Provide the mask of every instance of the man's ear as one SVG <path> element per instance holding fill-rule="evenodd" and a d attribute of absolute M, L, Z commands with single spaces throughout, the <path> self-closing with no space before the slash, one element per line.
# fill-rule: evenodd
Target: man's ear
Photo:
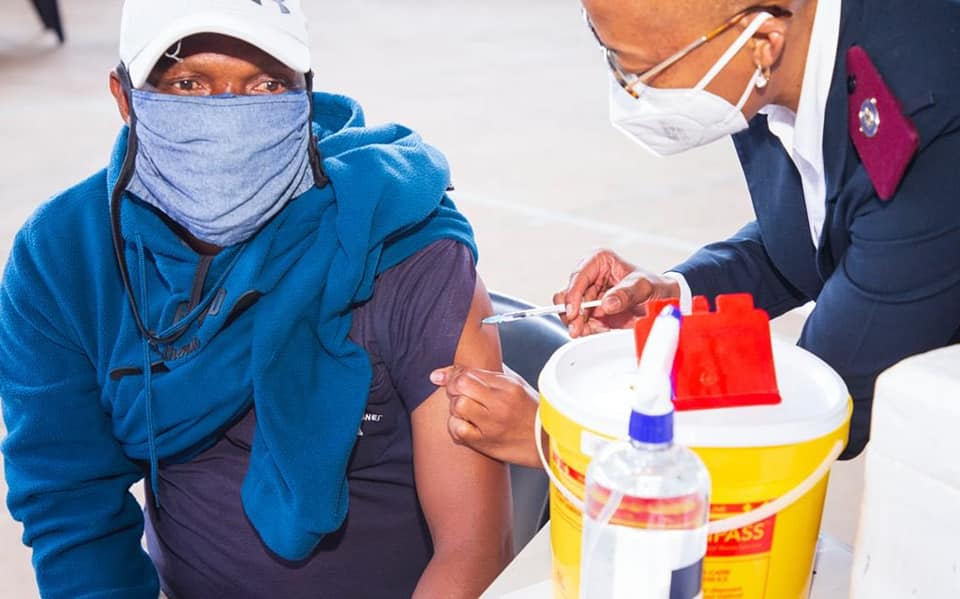
<path fill-rule="evenodd" d="M 120 115 L 124 122 L 128 125 L 130 124 L 130 111 L 129 98 L 124 90 L 118 74 L 114 71 L 111 71 L 109 77 L 109 88 L 111 93 L 115 99 Z"/>
<path fill-rule="evenodd" d="M 753 37 L 752 46 L 753 61 L 756 66 L 765 71 L 773 68 L 780 60 L 784 52 L 787 27 L 787 19 L 779 18 L 770 18 L 764 22 Z"/>

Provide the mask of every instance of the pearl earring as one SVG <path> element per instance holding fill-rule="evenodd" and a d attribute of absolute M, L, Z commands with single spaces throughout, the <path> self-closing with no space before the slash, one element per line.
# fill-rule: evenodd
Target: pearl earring
<path fill-rule="evenodd" d="M 762 89 L 766 88 L 770 81 L 772 75 L 771 71 L 769 67 L 764 69 L 758 66 L 758 70 L 755 84 L 757 89 Z"/>

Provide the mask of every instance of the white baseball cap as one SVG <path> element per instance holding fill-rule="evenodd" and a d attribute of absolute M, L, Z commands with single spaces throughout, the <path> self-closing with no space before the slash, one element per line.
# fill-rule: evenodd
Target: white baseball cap
<path fill-rule="evenodd" d="M 129 71 L 134 88 L 141 87 L 160 58 L 179 41 L 192 35 L 204 33 L 216 33 L 239 39 L 260 49 L 295 71 L 304 74 L 311 68 L 307 21 L 299 0 L 124 0 L 120 37 L 120 58 Z"/>

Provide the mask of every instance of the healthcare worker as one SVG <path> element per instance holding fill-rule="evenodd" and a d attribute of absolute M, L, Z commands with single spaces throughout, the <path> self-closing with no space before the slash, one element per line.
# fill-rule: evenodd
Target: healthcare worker
<path fill-rule="evenodd" d="M 110 76 L 110 88 L 124 122 L 107 167 L 41 206 L 16 237 L 0 290 L 0 395 L 7 431 L 3 452 L 10 513 L 24 525 L 23 542 L 31 547 L 38 586 L 44 599 L 156 599 L 161 587 L 170 599 L 477 598 L 511 558 L 511 507 L 506 465 L 453 442 L 447 431 L 448 397 L 429 382 L 430 371 L 454 361 L 495 369 L 501 362 L 497 333 L 479 326 L 491 305 L 474 267 L 476 251 L 470 226 L 445 195 L 451 172 L 442 154 L 400 125 L 367 126 L 360 105 L 346 97 L 312 91 L 307 21 L 298 0 L 126 0 L 121 24 L 120 65 Z M 128 489 L 144 477 L 147 503 L 143 512 Z"/>
<path fill-rule="evenodd" d="M 855 403 L 846 459 L 858 455 L 868 442 L 872 398 L 877 374 L 906 357 L 960 341 L 960 76 L 960 2 L 944 0 L 785 0 L 758 4 L 739 0 L 583 0 L 587 21 L 604 50 L 610 72 L 610 114 L 613 125 L 655 155 L 675 154 L 731 135 L 749 187 L 756 218 L 727 240 L 708 245 L 664 275 L 650 272 L 607 250 L 584 260 L 554 301 L 569 306 L 566 320 L 574 337 L 631 325 L 649 299 L 748 292 L 773 318 L 810 301 L 816 302 L 798 344 L 824 359 L 845 379 Z M 452 396 L 450 427 L 454 439 L 500 458 L 530 465 L 538 464 L 531 435 L 536 394 L 511 375 L 454 367 L 434 373 L 433 381 L 446 386 Z M 603 298 L 599 309 L 580 310 L 582 301 Z"/>

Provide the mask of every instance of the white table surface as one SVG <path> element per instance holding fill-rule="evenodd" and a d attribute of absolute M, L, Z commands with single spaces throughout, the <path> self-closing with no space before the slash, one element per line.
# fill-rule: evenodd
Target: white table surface
<path fill-rule="evenodd" d="M 551 557 L 549 523 L 537 535 L 518 555 L 484 594 L 480 599 L 551 599 L 550 574 Z M 810 599 L 847 599 L 848 595 L 853 557 L 851 548 L 829 537 L 822 537 L 818 553 L 816 572 Z"/>

